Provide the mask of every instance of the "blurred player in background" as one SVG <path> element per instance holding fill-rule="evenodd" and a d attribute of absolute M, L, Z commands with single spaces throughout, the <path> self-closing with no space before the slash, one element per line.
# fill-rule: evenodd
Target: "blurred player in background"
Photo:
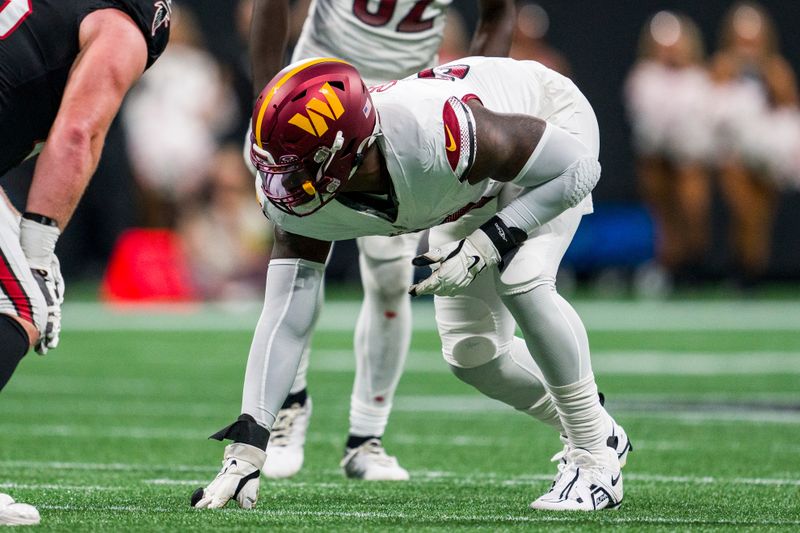
<path fill-rule="evenodd" d="M 516 3 L 517 10 L 515 28 L 513 35 L 511 49 L 508 56 L 520 60 L 534 60 L 566 76 L 570 76 L 570 67 L 568 61 L 560 52 L 547 42 L 546 37 L 550 28 L 550 18 L 547 12 L 540 4 L 523 0 Z"/>
<path fill-rule="evenodd" d="M 0 390 L 5 386 L 19 362 L 32 346 L 40 355 L 58 346 L 64 285 L 55 251 L 56 241 L 68 222 L 97 165 L 108 129 L 127 91 L 164 50 L 168 40 L 172 0 L 153 1 L 149 0 L 10 0 L 0 4 L 0 177 L 41 149 L 24 213 L 20 216 L 0 189 L 0 374 Z M 0 524 L 38 524 L 40 514 L 32 506 L 14 503 L 11 498 L 0 493 Z"/>
<path fill-rule="evenodd" d="M 702 265 L 709 239 L 710 181 L 708 170 L 713 151 L 713 131 L 710 113 L 712 84 L 704 65 L 702 37 L 695 23 L 686 16 L 662 10 L 653 16 L 642 29 L 639 46 L 639 57 L 626 82 L 625 95 L 637 156 L 637 170 L 641 193 L 654 221 L 656 232 L 656 263 L 643 266 L 637 273 L 637 288 L 642 294 L 657 295 L 669 292 L 676 276 L 682 279 L 695 275 Z"/>
<path fill-rule="evenodd" d="M 212 438 L 234 440 L 225 450 L 223 468 L 213 482 L 192 494 L 191 505 L 218 509 L 232 499 L 247 509 L 256 503 L 269 431 L 292 383 L 314 328 L 325 265 L 332 241 L 370 235 L 398 235 L 430 228 L 430 251 L 414 259 L 416 266 L 432 266 L 433 274 L 410 288 L 410 294 L 435 294 L 436 318 L 445 359 L 455 376 L 486 394 L 559 430 L 565 443 L 552 489 L 531 504 L 534 509 L 586 511 L 617 507 L 623 498 L 621 470 L 631 446 L 625 434 L 602 407 L 592 371 L 587 333 L 576 311 L 555 291 L 556 270 L 584 214 L 593 211 L 590 193 L 600 176 L 598 125 L 591 105 L 570 80 L 535 62 L 473 57 L 425 70 L 414 76 L 370 88 L 372 97 L 354 67 L 333 57 L 309 59 L 285 67 L 261 93 L 253 114 L 253 162 L 260 171 L 256 183 L 263 211 L 276 224 L 276 240 L 268 270 L 264 308 L 254 335 L 245 379 L 242 416 Z M 500 204 L 499 192 L 509 184 L 520 192 L 505 205 Z M 319 119 L 308 118 L 315 108 L 321 112 Z M 525 340 L 513 335 L 519 326 Z"/>
<path fill-rule="evenodd" d="M 738 274 L 738 282 L 745 288 L 758 282 L 766 268 L 770 255 L 779 186 L 787 182 L 797 186 L 800 181 L 800 118 L 797 111 L 798 95 L 795 75 L 790 65 L 780 54 L 774 25 L 762 7 L 755 3 L 743 2 L 733 6 L 723 22 L 720 49 L 713 58 L 712 74 L 719 87 L 715 99 L 718 110 L 719 136 L 723 141 L 720 151 L 720 186 L 729 210 L 731 243 Z"/>
<path fill-rule="evenodd" d="M 393 457 L 386 454 L 381 441 L 389 417 L 393 399 L 410 343 L 411 311 L 407 288 L 412 279 L 412 262 L 419 240 L 419 234 L 392 237 L 374 236 L 358 238 L 359 260 L 364 298 L 355 331 L 354 348 L 357 363 L 350 412 L 350 429 L 341 466 L 348 477 L 371 480 L 406 480 L 409 474 Z M 355 65 L 369 85 L 401 78 L 436 64 L 450 1 L 405 0 L 369 2 L 365 0 L 317 0 L 312 3 L 291 60 L 320 56 L 342 57 Z M 276 418 L 272 431 L 265 475 L 276 478 L 289 477 L 297 473 L 303 464 L 305 439 L 312 405 L 307 389 L 309 348 L 306 344 L 294 383 Z M 289 28 L 289 0 L 256 0 L 251 37 L 254 88 L 256 95 L 283 66 Z M 504 56 L 508 53 L 513 25 L 513 2 L 509 0 L 480 0 L 481 17 L 469 51 L 473 55 Z"/>

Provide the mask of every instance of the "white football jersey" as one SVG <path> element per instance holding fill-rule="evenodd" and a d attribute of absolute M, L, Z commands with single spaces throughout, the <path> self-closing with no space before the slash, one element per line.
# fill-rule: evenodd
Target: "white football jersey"
<path fill-rule="evenodd" d="M 534 115 L 545 120 L 574 114 L 574 107 L 586 99 L 570 80 L 536 62 L 497 58 L 472 57 L 459 60 L 421 72 L 411 77 L 371 88 L 371 95 L 378 114 L 382 135 L 377 142 L 386 162 L 393 188 L 392 209 L 376 210 L 354 199 L 353 194 L 342 194 L 313 214 L 303 217 L 288 214 L 274 207 L 263 194 L 260 174 L 256 181 L 259 199 L 267 217 L 287 231 L 316 239 L 334 241 L 370 235 L 394 235 L 416 231 L 454 220 L 474 208 L 483 205 L 498 194 L 502 184 L 489 179 L 472 186 L 465 180 L 477 152 L 474 118 L 464 102 L 472 98 L 479 98 L 486 107 L 498 112 Z"/>
<path fill-rule="evenodd" d="M 443 35 L 447 9 L 453 0 L 313 0 L 292 57 L 292 62 L 311 57 L 335 57 L 342 58 L 353 64 L 360 72 L 367 85 L 404 77 L 435 64 Z"/>

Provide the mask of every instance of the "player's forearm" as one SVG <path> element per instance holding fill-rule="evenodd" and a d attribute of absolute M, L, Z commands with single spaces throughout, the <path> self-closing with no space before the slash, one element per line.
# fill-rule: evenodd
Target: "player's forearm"
<path fill-rule="evenodd" d="M 311 337 L 321 303 L 321 290 L 324 268 L 324 264 L 300 259 L 272 259 L 268 271 L 264 307 L 256 329 L 249 354 L 243 394 L 242 412 L 253 416 L 260 425 L 270 429 L 280 408 L 289 392 L 295 377 L 302 353 Z"/>
<path fill-rule="evenodd" d="M 258 95 L 276 73 L 280 71 L 284 64 L 289 31 L 289 6 L 287 0 L 257 0 L 254 2 L 250 38 L 250 51 L 253 79 L 253 87 L 254 95 Z"/>
<path fill-rule="evenodd" d="M 75 124 L 57 124 L 49 134 L 52 141 L 47 143 L 37 162 L 25 210 L 55 219 L 62 231 L 67 224 L 97 166 L 102 148 L 105 131 L 95 132 Z"/>
<path fill-rule="evenodd" d="M 64 92 L 57 116 L 48 135 L 48 141 L 38 160 L 29 194 L 27 210 L 55 219 L 61 228 L 65 227 L 98 164 L 107 132 L 128 90 L 142 74 L 147 61 L 147 47 L 142 33 L 126 14 L 118 10 L 97 10 L 85 18 L 80 27 L 81 52 L 72 67 Z"/>
<path fill-rule="evenodd" d="M 480 20 L 469 49 L 470 55 L 477 55 L 501 57 L 507 56 L 510 50 L 515 21 L 515 10 L 512 0 L 490 1 L 483 6 Z"/>

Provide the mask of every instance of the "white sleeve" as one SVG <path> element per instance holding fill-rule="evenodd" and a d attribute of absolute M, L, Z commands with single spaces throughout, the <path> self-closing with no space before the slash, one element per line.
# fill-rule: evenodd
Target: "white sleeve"
<path fill-rule="evenodd" d="M 255 331 L 248 358 L 242 401 L 242 412 L 253 416 L 260 425 L 271 429 L 277 413 L 289 392 L 296 375 L 304 347 L 309 340 L 314 328 L 321 303 L 320 294 L 325 264 L 299 259 L 276 259 L 269 262 L 264 306 Z"/>
<path fill-rule="evenodd" d="M 600 177 L 600 165 L 593 153 L 576 137 L 549 122 L 539 142 L 523 168 L 512 182 L 526 189 L 497 214 L 507 226 L 522 229 L 527 234 L 556 217 L 567 209 L 577 206 L 594 188 Z"/>

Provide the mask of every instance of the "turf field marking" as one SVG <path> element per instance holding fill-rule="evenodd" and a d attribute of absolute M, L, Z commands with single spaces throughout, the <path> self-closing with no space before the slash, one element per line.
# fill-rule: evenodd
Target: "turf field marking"
<path fill-rule="evenodd" d="M 647 404 L 625 403 L 614 401 L 613 412 L 627 418 L 637 417 L 650 419 L 654 418 L 667 419 L 690 425 L 749 421 L 747 422 L 782 424 L 800 424 L 800 411 L 796 405 L 788 405 L 780 409 L 769 406 L 760 407 L 749 405 L 738 405 L 734 402 L 721 404 L 679 403 L 657 403 Z M 402 395 L 395 398 L 394 412 L 428 413 L 446 413 L 452 416 L 456 413 L 476 413 L 497 411 L 513 414 L 513 410 L 501 403 L 481 396 L 451 395 Z"/>
<path fill-rule="evenodd" d="M 758 351 L 717 353 L 713 352 L 635 351 L 603 351 L 597 350 L 592 352 L 592 363 L 594 372 L 598 374 L 631 375 L 692 375 L 703 376 L 771 374 L 800 374 L 800 352 L 782 352 Z M 323 372 L 350 371 L 355 369 L 354 358 L 351 351 L 315 348 L 311 372 Z M 439 351 L 416 351 L 410 352 L 405 368 L 406 372 L 416 371 L 449 373 L 449 369 L 442 359 Z"/>
<path fill-rule="evenodd" d="M 215 466 L 205 466 L 178 464 L 93 463 L 75 462 L 17 461 L 0 461 L 0 466 L 7 468 L 55 470 L 153 472 L 159 471 L 200 473 L 214 473 L 219 469 Z M 411 471 L 413 482 L 458 481 L 462 483 L 516 485 L 552 480 L 553 474 L 549 473 L 512 476 L 495 472 L 483 472 L 473 475 L 444 471 L 420 471 Z M 800 479 L 770 478 L 749 478 L 743 477 L 727 478 L 712 476 L 671 476 L 652 474 L 625 473 L 625 480 L 657 483 L 678 484 L 726 484 L 772 486 L 800 486 Z M 142 483 L 158 485 L 176 485 L 203 484 L 210 480 L 185 480 L 169 478 L 142 479 Z M 321 482 L 284 482 L 278 486 L 310 486 L 339 489 L 346 480 L 339 483 Z M 88 486 L 97 490 L 109 490 L 126 489 L 124 487 Z M 27 488 L 27 486 L 7 483 L 0 486 L 10 488 Z M 341 471 L 331 469 L 323 473 L 341 477 Z M 71 485 L 54 485 L 54 488 L 68 489 Z M 33 484 L 31 488 L 44 486 Z"/>
<path fill-rule="evenodd" d="M 642 419 L 649 421 L 656 419 L 670 420 L 674 423 L 693 426 L 702 425 L 707 426 L 746 422 L 761 424 L 800 425 L 800 410 L 746 409 L 732 405 L 721 405 L 699 411 L 697 406 L 691 408 L 678 404 L 663 404 L 656 409 L 647 406 L 637 407 L 620 405 L 615 408 L 615 413 L 627 419 Z M 202 441 L 208 433 L 201 428 L 193 429 L 163 428 L 148 426 L 105 426 L 99 434 L 95 425 L 77 425 L 0 423 L 0 432 L 17 436 L 38 437 L 62 437 L 108 439 Z M 456 396 L 400 396 L 396 398 L 394 410 L 398 412 L 427 413 L 430 417 L 436 413 L 451 418 L 459 414 L 497 412 L 497 414 L 513 416 L 514 411 L 500 403 L 479 397 Z M 469 436 L 457 437 L 452 439 L 454 445 L 472 446 L 481 441 Z M 321 437 L 313 436 L 314 442 L 338 442 L 338 436 L 329 434 Z M 404 442 L 400 437 L 397 444 L 417 444 L 416 440 Z"/>
<path fill-rule="evenodd" d="M 146 479 L 141 482 L 152 485 L 175 486 L 181 486 L 185 485 L 194 486 L 203 486 L 207 485 L 209 481 L 208 479 L 198 480 L 184 480 L 164 478 L 159 478 L 155 479 Z"/>
<path fill-rule="evenodd" d="M 0 466 L 11 468 L 28 468 L 56 470 L 99 471 L 131 471 L 135 472 L 140 471 L 148 472 L 159 471 L 168 471 L 209 473 L 218 471 L 218 467 L 214 466 L 185 465 L 177 464 L 146 464 L 124 463 L 97 463 L 75 462 L 34 461 L 12 460 L 0 461 Z"/>
<path fill-rule="evenodd" d="M 627 481 L 648 483 L 679 484 L 698 484 L 702 485 L 727 484 L 753 486 L 779 486 L 800 487 L 800 480 L 794 479 L 760 478 L 722 478 L 710 476 L 672 476 L 630 473 L 624 473 L 623 477 Z M 547 481 L 552 481 L 553 474 L 539 474 L 522 476 L 504 480 L 494 480 L 494 483 L 510 486 L 528 485 L 534 482 Z M 459 479 L 458 475 L 454 474 L 453 479 Z"/>
<path fill-rule="evenodd" d="M 648 301 L 575 301 L 575 307 L 591 331 L 635 331 L 650 330 L 659 331 L 682 330 L 686 331 L 729 330 L 796 331 L 800 318 L 800 306 L 794 301 L 721 300 L 709 301 L 654 302 Z M 261 309 L 261 302 L 247 302 L 233 305 L 221 304 L 160 305 L 113 307 L 87 302 L 67 302 L 63 308 L 65 331 L 131 330 L 162 331 L 176 330 L 213 331 L 253 331 Z M 360 301 L 328 301 L 323 307 L 317 329 L 331 331 L 352 331 L 360 308 Z M 415 331 L 435 331 L 432 302 L 422 301 L 413 303 L 412 322 Z"/>
<path fill-rule="evenodd" d="M 319 511 L 281 509 L 262 509 L 238 510 L 231 507 L 225 510 L 192 511 L 188 509 L 184 512 L 239 513 L 264 517 L 311 517 L 374 520 L 394 519 L 399 520 L 434 520 L 438 522 L 474 522 L 478 523 L 493 522 L 523 522 L 538 523 L 542 522 L 561 523 L 586 522 L 588 518 L 582 514 L 572 515 L 556 515 L 529 511 L 529 516 L 451 514 L 426 511 L 417 514 L 401 512 L 371 511 L 337 511 L 333 510 Z M 718 525 L 729 526 L 800 525 L 800 520 L 696 519 L 647 517 L 621 517 L 603 513 L 597 524 L 643 524 L 666 525 Z M 61 505 L 44 504 L 37 506 L 41 509 L 61 511 L 117 512 L 143 513 L 177 513 L 175 508 L 135 506 L 82 505 Z"/>
<path fill-rule="evenodd" d="M 0 484 L 0 488 L 6 489 L 31 490 L 39 490 L 43 489 L 48 490 L 85 491 L 87 492 L 102 491 L 120 491 L 129 490 L 130 487 L 114 486 L 84 485 L 57 484 L 51 483 L 20 483 L 6 482 Z"/>

